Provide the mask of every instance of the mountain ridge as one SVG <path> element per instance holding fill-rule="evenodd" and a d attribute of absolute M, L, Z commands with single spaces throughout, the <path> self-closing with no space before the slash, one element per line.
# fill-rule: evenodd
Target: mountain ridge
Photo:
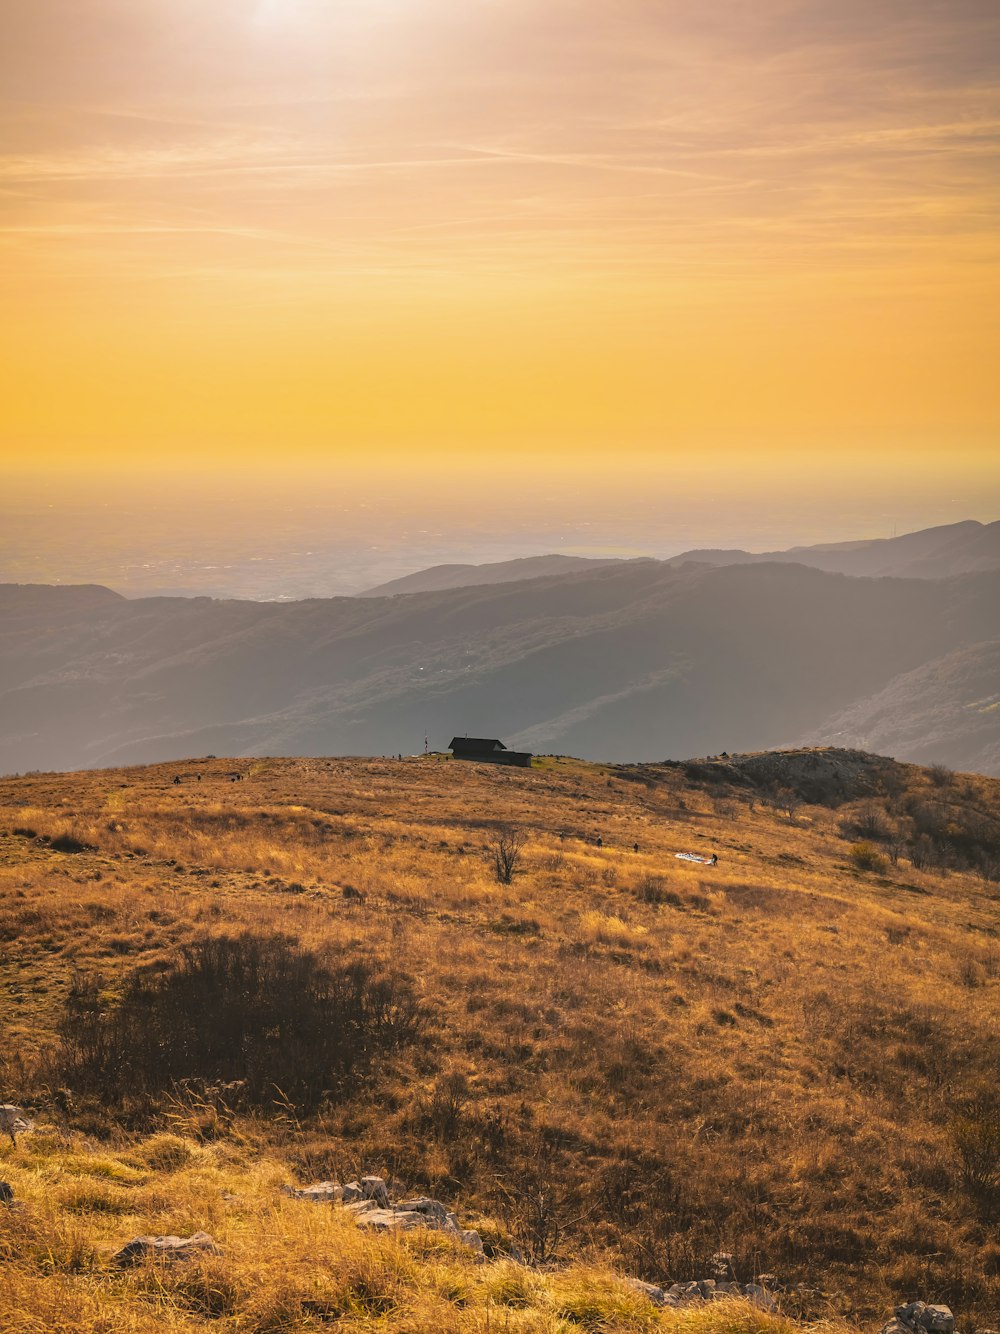
<path fill-rule="evenodd" d="M 142 762 L 200 752 L 244 754 L 412 753 L 430 735 L 439 746 L 458 730 L 500 736 L 516 746 L 622 761 L 658 759 L 723 750 L 750 750 L 826 736 L 833 718 L 875 696 L 895 679 L 957 650 L 1000 637 L 1000 574 L 978 574 L 939 581 L 850 578 L 788 562 L 716 567 L 639 561 L 548 578 L 379 599 L 338 598 L 267 604 L 203 599 L 128 599 L 38 595 L 30 614 L 23 589 L 0 586 L 0 613 L 8 630 L 0 647 L 0 768 L 15 770 Z M 991 753 L 994 713 L 979 732 L 936 758 L 959 767 L 982 768 Z"/>
<path fill-rule="evenodd" d="M 836 573 L 867 577 L 943 578 L 1000 568 L 1000 521 L 985 524 L 977 520 L 966 520 L 887 538 L 868 539 L 797 546 L 777 551 L 751 552 L 738 548 L 693 548 L 660 562 L 677 567 L 690 563 L 715 565 L 795 563 Z M 415 572 L 355 595 L 361 597 L 395 596 L 574 573 L 609 565 L 625 563 L 622 559 L 544 555 L 484 564 L 444 564 Z M 638 557 L 632 561 L 653 561 L 654 557 Z"/>
<path fill-rule="evenodd" d="M 387 582 L 354 595 L 367 598 L 395 596 L 421 592 L 443 591 L 453 588 L 505 582 L 517 582 L 527 579 L 579 572 L 621 562 L 616 558 L 603 559 L 553 554 L 517 558 L 507 561 L 478 564 L 440 564 Z"/>

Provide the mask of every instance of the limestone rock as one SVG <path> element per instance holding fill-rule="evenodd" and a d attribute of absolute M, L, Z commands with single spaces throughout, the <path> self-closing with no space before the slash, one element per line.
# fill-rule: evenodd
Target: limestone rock
<path fill-rule="evenodd" d="M 319 1203 L 340 1205 L 355 1218 L 359 1226 L 376 1231 L 407 1231 L 423 1227 L 442 1231 L 452 1236 L 479 1254 L 483 1255 L 483 1243 L 478 1233 L 461 1227 L 455 1214 L 439 1201 L 423 1197 L 407 1200 L 395 1206 L 391 1204 L 385 1179 L 367 1175 L 359 1181 L 345 1183 L 321 1182 L 300 1190 L 287 1186 L 282 1189 L 289 1197 Z"/>
<path fill-rule="evenodd" d="M 222 1253 L 211 1236 L 203 1232 L 198 1232 L 187 1238 L 175 1236 L 138 1236 L 128 1243 L 113 1257 L 112 1262 L 120 1267 L 130 1267 L 149 1257 L 169 1261 L 186 1260 L 211 1255 L 218 1255 Z"/>
<path fill-rule="evenodd" d="M 383 1178 L 372 1176 L 362 1177 L 360 1184 L 363 1192 L 363 1198 L 373 1201 L 381 1207 L 386 1208 L 390 1207 L 390 1203 L 386 1184 Z"/>
<path fill-rule="evenodd" d="M 330 1204 L 341 1203 L 344 1198 L 344 1188 L 336 1182 L 324 1181 L 310 1186 L 300 1190 L 289 1186 L 282 1187 L 282 1192 L 291 1198 L 304 1200 L 315 1203 Z"/>
<path fill-rule="evenodd" d="M 406 1231 L 422 1227 L 438 1230 L 452 1236 L 479 1254 L 483 1253 L 482 1241 L 477 1231 L 461 1229 L 455 1214 L 440 1202 L 426 1197 L 421 1197 L 405 1201 L 394 1207 L 366 1211 L 360 1214 L 358 1221 L 360 1226 L 380 1230 L 397 1230 Z"/>
<path fill-rule="evenodd" d="M 667 1295 L 662 1288 L 635 1278 L 629 1278 L 625 1281 L 634 1291 L 646 1295 L 655 1307 L 665 1307 L 667 1303 Z"/>
<path fill-rule="evenodd" d="M 383 1209 L 371 1201 L 357 1201 L 345 1207 L 352 1213 L 361 1227 L 377 1231 L 407 1231 L 417 1227 L 426 1226 L 425 1220 L 419 1215 L 396 1208 Z"/>
<path fill-rule="evenodd" d="M 942 1305 L 929 1305 L 921 1301 L 915 1301 L 896 1308 L 893 1319 L 883 1328 L 882 1334 L 954 1334 L 955 1326 L 955 1318 L 949 1307 Z"/>
<path fill-rule="evenodd" d="M 778 1310 L 778 1305 L 773 1295 L 765 1288 L 757 1284 L 746 1284 L 743 1289 L 743 1295 L 756 1306 L 767 1312 L 774 1312 Z"/>
<path fill-rule="evenodd" d="M 944 1305 L 935 1305 L 926 1307 L 919 1317 L 919 1321 L 922 1328 L 932 1334 L 954 1334 L 955 1326 L 955 1318 L 950 1308 Z"/>
<path fill-rule="evenodd" d="M 778 1311 L 778 1304 L 772 1292 L 760 1284 L 750 1284 L 742 1285 L 736 1281 L 724 1279 L 706 1279 L 673 1284 L 665 1294 L 665 1305 L 676 1308 L 682 1308 L 709 1302 L 739 1298 L 747 1300 L 762 1310 L 773 1312 Z"/>
<path fill-rule="evenodd" d="M 384 1212 L 375 1201 L 362 1199 L 348 1201 L 344 1206 L 344 1210 L 357 1219 L 372 1212 Z"/>
<path fill-rule="evenodd" d="M 343 1203 L 349 1203 L 355 1200 L 373 1200 L 382 1207 L 389 1207 L 388 1193 L 385 1181 L 381 1177 L 367 1176 L 358 1181 L 356 1180 L 343 1184 Z"/>
<path fill-rule="evenodd" d="M 301 1189 L 287 1186 L 282 1188 L 284 1193 L 291 1198 L 301 1199 L 320 1204 L 348 1204 L 371 1201 L 381 1208 L 390 1208 L 387 1186 L 383 1178 L 368 1175 L 360 1181 L 353 1181 L 345 1184 L 329 1181 L 320 1182 Z"/>

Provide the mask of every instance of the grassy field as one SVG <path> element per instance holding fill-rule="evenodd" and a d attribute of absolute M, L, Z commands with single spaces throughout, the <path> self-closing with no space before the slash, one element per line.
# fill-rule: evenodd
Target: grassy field
<path fill-rule="evenodd" d="M 903 812 L 975 810 L 987 831 L 1000 813 L 1000 783 L 891 765 L 868 787 L 821 806 L 733 784 L 725 769 L 625 768 L 546 758 L 531 772 L 420 759 L 201 761 L 148 768 L 0 779 L 0 1098 L 30 1107 L 39 1129 L 0 1150 L 0 1178 L 11 1182 L 24 1210 L 0 1218 L 0 1329 L 18 1331 L 359 1328 L 413 1330 L 634 1330 L 664 1327 L 700 1334 L 780 1329 L 782 1320 L 739 1308 L 661 1316 L 611 1272 L 667 1283 L 706 1275 L 710 1255 L 727 1250 L 744 1282 L 764 1272 L 808 1289 L 783 1299 L 790 1317 L 875 1329 L 904 1298 L 949 1302 L 966 1332 L 996 1321 L 1000 1305 L 1000 889 L 983 860 L 978 875 L 892 841 Z M 415 998 L 420 1032 L 391 1050 L 374 1050 L 310 1104 L 278 1087 L 264 1106 L 241 1085 L 94 1086 L 80 1061 L 80 1013 L 99 1026 L 139 978 L 169 979 L 184 951 L 211 937 L 280 933 L 322 961 L 361 962 Z M 279 1185 L 372 1173 L 448 1201 L 497 1253 L 513 1242 L 546 1265 L 529 1271 L 500 1262 L 478 1267 L 438 1236 L 368 1239 L 337 1213 L 282 1198 Z M 227 1255 L 192 1267 L 114 1275 L 107 1258 L 132 1235 L 204 1229 L 225 1245 Z M 488 852 L 499 823 L 525 839 L 513 883 L 499 884 Z M 676 860 L 678 850 L 719 854 L 714 868 Z"/>

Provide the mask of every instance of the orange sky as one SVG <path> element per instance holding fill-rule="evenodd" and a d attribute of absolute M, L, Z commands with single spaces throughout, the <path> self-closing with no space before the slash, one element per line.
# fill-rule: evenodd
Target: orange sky
<path fill-rule="evenodd" d="M 502 452 L 563 456 L 580 466 L 619 457 L 740 459 L 759 473 L 797 459 L 908 458 L 997 482 L 1000 414 L 1000 10 L 994 0 L 730 0 L 210 0 L 6 0 L 0 11 L 0 447 L 11 462 L 42 469 L 77 462 L 329 461 Z"/>

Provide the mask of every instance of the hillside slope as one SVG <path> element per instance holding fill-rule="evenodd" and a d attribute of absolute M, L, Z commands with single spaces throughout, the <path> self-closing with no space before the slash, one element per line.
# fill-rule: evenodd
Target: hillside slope
<path fill-rule="evenodd" d="M 677 1329 L 695 1334 L 780 1334 L 764 1315 L 702 1311 L 693 1325 L 634 1301 L 606 1268 L 661 1284 L 701 1277 L 720 1250 L 745 1280 L 769 1272 L 790 1316 L 849 1318 L 851 1330 L 876 1331 L 897 1302 L 916 1297 L 951 1304 L 966 1331 L 985 1328 L 1000 1307 L 1000 1198 L 990 1164 L 1000 1058 L 997 882 L 962 869 L 974 850 L 1000 849 L 1000 785 L 846 752 L 810 751 L 641 767 L 548 760 L 529 772 L 436 760 L 199 760 L 151 768 L 0 779 L 0 992 L 7 998 L 0 1036 L 1 1096 L 25 1104 L 37 1130 L 0 1146 L 0 1178 L 12 1181 L 21 1212 L 0 1211 L 0 1327 L 27 1334 L 41 1330 L 306 1331 L 325 1327 L 449 1332 Z M 239 1039 L 197 1060 L 253 988 L 250 974 L 216 972 L 208 999 L 190 968 L 207 941 L 273 941 L 276 934 L 328 968 L 375 968 L 390 997 L 415 996 L 425 1022 L 405 1044 L 368 1046 L 349 1079 L 274 1091 L 287 1047 L 300 1074 L 310 1058 L 305 960 L 263 1019 L 240 1009 Z M 282 1185 L 383 1175 L 394 1191 L 443 1198 L 498 1256 L 516 1246 L 555 1270 L 469 1265 L 443 1237 L 364 1243 L 347 1220 L 283 1195 Z M 197 1264 L 116 1273 L 109 1258 L 131 1236 L 205 1229 L 226 1251 Z M 489 848 L 502 821 L 524 837 L 512 884 L 497 881 Z M 190 1032 L 172 1069 L 159 1005 L 187 1004 Z M 677 860 L 676 851 L 717 852 L 715 867 Z M 323 1006 L 322 1032 L 336 1025 L 337 1007 Z"/>
<path fill-rule="evenodd" d="M 339 599 L 273 604 L 184 599 L 96 599 L 92 591 L 0 589 L 5 631 L 0 651 L 0 768 L 10 771 L 140 761 L 199 753 L 259 754 L 390 753 L 417 751 L 426 733 L 438 747 L 457 732 L 500 736 L 522 747 L 620 760 L 649 760 L 724 749 L 756 749 L 815 734 L 831 717 L 883 689 L 891 680 L 957 648 L 1000 636 L 1000 575 L 969 576 L 951 581 L 856 580 L 791 565 L 675 568 L 639 561 L 563 577 L 386 599 Z"/>
<path fill-rule="evenodd" d="M 878 750 L 893 749 L 922 764 L 940 763 L 987 773 L 1000 773 L 1000 641 L 995 640 L 957 650 L 894 679 L 875 695 L 856 704 L 819 728 L 812 739 L 818 743 Z"/>

